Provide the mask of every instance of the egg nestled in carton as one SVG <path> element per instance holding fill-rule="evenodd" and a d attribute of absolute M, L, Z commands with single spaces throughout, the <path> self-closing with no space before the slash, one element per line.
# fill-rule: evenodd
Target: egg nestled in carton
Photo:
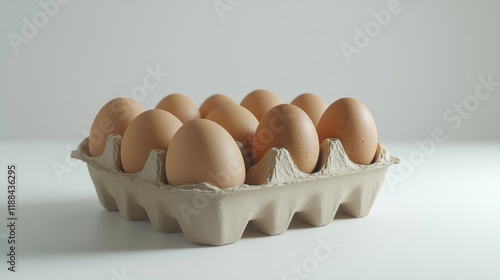
<path fill-rule="evenodd" d="M 223 245 L 239 241 L 249 221 L 258 230 L 270 236 L 286 231 L 295 212 L 305 222 L 314 226 L 322 226 L 331 223 L 338 209 L 354 217 L 361 217 L 368 214 L 383 181 L 388 167 L 400 160 L 390 156 L 386 148 L 378 143 L 375 124 L 369 110 L 358 101 L 340 99 L 325 109 L 324 103 L 318 110 L 324 111 L 319 121 L 313 121 L 311 106 L 318 102 L 319 97 L 308 95 L 294 104 L 281 104 L 280 99 L 269 91 L 259 90 L 249 94 L 240 107 L 228 98 L 217 95 L 207 102 L 202 114 L 192 104 L 188 98 L 176 95 L 172 99 L 188 109 L 187 113 L 163 100 L 156 109 L 142 112 L 132 111 L 137 115 L 124 132 L 109 135 L 101 155 L 94 156 L 90 151 L 91 136 L 82 142 L 72 156 L 86 162 L 101 203 L 107 210 L 120 212 L 123 217 L 132 220 L 150 220 L 155 229 L 165 232 L 182 232 L 187 240 L 196 244 Z M 184 116 L 184 123 L 176 116 Z M 127 172 L 131 163 L 134 168 Z M 220 105 L 211 105 L 220 101 Z M 254 108 L 263 104 L 263 108 Z"/>

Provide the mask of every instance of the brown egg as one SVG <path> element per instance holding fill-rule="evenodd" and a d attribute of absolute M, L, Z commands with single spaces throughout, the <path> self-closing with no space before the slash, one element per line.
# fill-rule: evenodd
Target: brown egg
<path fill-rule="evenodd" d="M 92 125 L 89 137 L 89 149 L 90 155 L 94 157 L 102 155 L 108 136 L 111 134 L 123 135 L 127 127 L 135 117 L 144 111 L 144 108 L 133 100 L 126 98 L 115 98 L 104 105 L 96 116 Z"/>
<path fill-rule="evenodd" d="M 321 142 L 328 138 L 336 138 L 340 140 L 350 160 L 355 163 L 367 165 L 371 163 L 374 158 L 377 149 L 378 139 L 376 124 L 370 112 L 366 106 L 357 100 L 352 98 L 343 98 L 334 102 L 326 109 L 317 126 L 318 135 Z"/>
<path fill-rule="evenodd" d="M 121 159 L 124 172 L 129 173 L 136 173 L 143 169 L 151 151 L 157 149 L 167 151 L 174 135 L 183 124 L 174 115 L 165 111 L 157 109 L 144 111 L 132 121 L 126 130 L 121 145 Z"/>
<path fill-rule="evenodd" d="M 200 110 L 201 118 L 206 118 L 206 117 L 209 113 L 220 105 L 225 104 L 236 104 L 231 98 L 225 95 L 221 94 L 214 94 L 205 100 L 200 107 Z"/>
<path fill-rule="evenodd" d="M 253 140 L 253 158 L 255 164 L 259 162 L 268 150 L 274 147 L 283 147 L 287 149 L 298 169 L 305 173 L 309 173 L 313 172 L 317 163 L 319 155 L 319 145 L 318 136 L 314 125 L 311 120 L 305 112 L 297 106 L 289 104 L 283 104 L 275 107 L 265 114 L 257 128 Z"/>
<path fill-rule="evenodd" d="M 260 121 L 264 115 L 266 113 L 272 108 L 278 105 L 283 103 L 281 99 L 277 95 L 270 91 L 262 89 L 258 89 L 249 93 L 242 101 L 240 105 L 244 107 L 254 114 L 255 117 Z"/>
<path fill-rule="evenodd" d="M 228 188 L 234 186 L 242 185 L 245 180 L 245 166 L 242 154 L 236 143 L 228 132 L 218 124 L 212 121 L 204 119 L 197 119 L 184 124 L 174 136 L 167 151 L 166 162 L 166 173 L 170 185 L 175 186 L 192 183 L 194 184 L 205 182 L 209 183 L 220 188 Z"/>
<path fill-rule="evenodd" d="M 191 120 L 200 118 L 200 112 L 198 108 L 195 104 L 191 99 L 184 95 L 175 93 L 176 94 L 171 94 L 167 96 L 160 101 L 156 107 L 156 109 L 161 109 L 171 113 L 179 119 L 183 124 Z"/>
<path fill-rule="evenodd" d="M 259 123 L 253 114 L 244 107 L 234 104 L 223 104 L 213 110 L 206 118 L 219 124 L 232 136 L 234 140 L 243 144 L 246 149 L 251 149 L 253 136 Z"/>
<path fill-rule="evenodd" d="M 292 104 L 297 106 L 303 110 L 310 117 L 316 127 L 325 110 L 327 109 L 328 105 L 321 97 L 315 94 L 309 93 L 304 93 L 295 98 L 291 103 Z"/>

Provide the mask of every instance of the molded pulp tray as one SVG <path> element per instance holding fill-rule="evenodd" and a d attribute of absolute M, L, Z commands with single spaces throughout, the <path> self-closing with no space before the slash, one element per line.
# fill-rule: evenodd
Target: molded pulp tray
<path fill-rule="evenodd" d="M 98 157 L 90 157 L 87 137 L 71 156 L 86 162 L 100 201 L 103 207 L 110 211 L 118 210 L 123 217 L 130 220 L 150 220 L 154 228 L 163 232 L 182 232 L 188 241 L 199 244 L 220 245 L 234 243 L 240 239 L 250 220 L 256 229 L 268 235 L 277 235 L 286 231 L 295 212 L 305 222 L 314 226 L 321 226 L 331 223 L 339 207 L 345 213 L 354 217 L 363 217 L 369 213 L 389 166 L 400 161 L 396 158 L 390 156 L 386 148 L 380 144 L 375 163 L 368 165 L 356 165 L 349 160 L 340 142 L 335 139 L 326 139 L 321 146 L 320 164 L 324 168 L 313 174 L 305 174 L 298 170 L 285 148 L 274 148 L 269 150 L 261 161 L 250 169 L 247 175 L 247 182 L 268 182 L 263 185 L 244 185 L 222 190 L 207 183 L 180 186 L 174 187 L 167 185 L 164 166 L 166 152 L 154 149 L 150 154 L 144 169 L 136 174 L 125 174 L 121 168 L 120 151 L 121 137 L 117 135 L 109 135 L 103 155 Z"/>

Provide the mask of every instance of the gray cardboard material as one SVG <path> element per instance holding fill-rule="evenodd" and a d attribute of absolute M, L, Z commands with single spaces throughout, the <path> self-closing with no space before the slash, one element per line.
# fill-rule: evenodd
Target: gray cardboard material
<path fill-rule="evenodd" d="M 121 137 L 117 135 L 109 135 L 103 155 L 96 157 L 90 157 L 87 137 L 71 155 L 87 163 L 89 171 L 102 206 L 109 211 L 119 211 L 124 218 L 131 220 L 150 220 L 154 228 L 163 232 L 182 232 L 187 240 L 196 244 L 219 245 L 234 243 L 240 239 L 250 220 L 256 229 L 268 235 L 277 235 L 286 231 L 295 212 L 305 222 L 316 227 L 330 224 L 339 208 L 345 213 L 354 217 L 363 217 L 369 213 L 389 166 L 400 161 L 396 158 L 390 156 L 386 148 L 381 144 L 378 160 L 369 165 L 358 165 L 351 162 L 337 139 L 326 139 L 321 146 L 320 165 L 324 168 L 313 174 L 305 174 L 298 170 L 285 148 L 274 148 L 269 150 L 263 159 L 248 171 L 247 180 L 251 183 L 258 181 L 259 185 L 245 185 L 224 189 L 220 189 L 207 183 L 185 185 L 174 187 L 167 185 L 164 166 L 165 162 L 165 151 L 155 150 L 151 152 L 143 170 L 135 174 L 122 173 L 120 159 L 120 151 Z"/>

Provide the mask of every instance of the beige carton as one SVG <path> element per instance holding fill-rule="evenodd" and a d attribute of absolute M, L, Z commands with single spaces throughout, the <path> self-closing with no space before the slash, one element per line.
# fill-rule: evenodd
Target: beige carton
<path fill-rule="evenodd" d="M 397 158 L 391 157 L 384 146 L 379 145 L 378 159 L 370 165 L 356 165 L 349 160 L 340 142 L 335 139 L 327 139 L 322 143 L 320 161 L 324 166 L 320 171 L 313 174 L 305 174 L 298 170 L 286 149 L 273 147 L 260 162 L 249 170 L 247 177 L 250 182 L 267 182 L 263 185 L 244 185 L 225 189 L 221 189 L 205 183 L 173 187 L 166 184 L 165 169 L 165 152 L 160 150 L 152 151 L 143 170 L 135 174 L 126 174 L 121 170 L 120 152 L 121 136 L 111 135 L 107 140 L 103 155 L 98 157 L 90 157 L 87 137 L 71 155 L 86 162 L 100 201 L 103 207 L 110 211 L 118 210 L 123 217 L 130 220 L 150 220 L 154 228 L 163 232 L 182 232 L 188 241 L 199 244 L 222 245 L 233 243 L 240 239 L 250 220 L 256 229 L 268 235 L 277 235 L 286 231 L 295 212 L 305 222 L 314 226 L 321 226 L 331 223 L 339 207 L 343 212 L 354 217 L 363 217 L 369 213 L 389 166 L 399 162 Z"/>

